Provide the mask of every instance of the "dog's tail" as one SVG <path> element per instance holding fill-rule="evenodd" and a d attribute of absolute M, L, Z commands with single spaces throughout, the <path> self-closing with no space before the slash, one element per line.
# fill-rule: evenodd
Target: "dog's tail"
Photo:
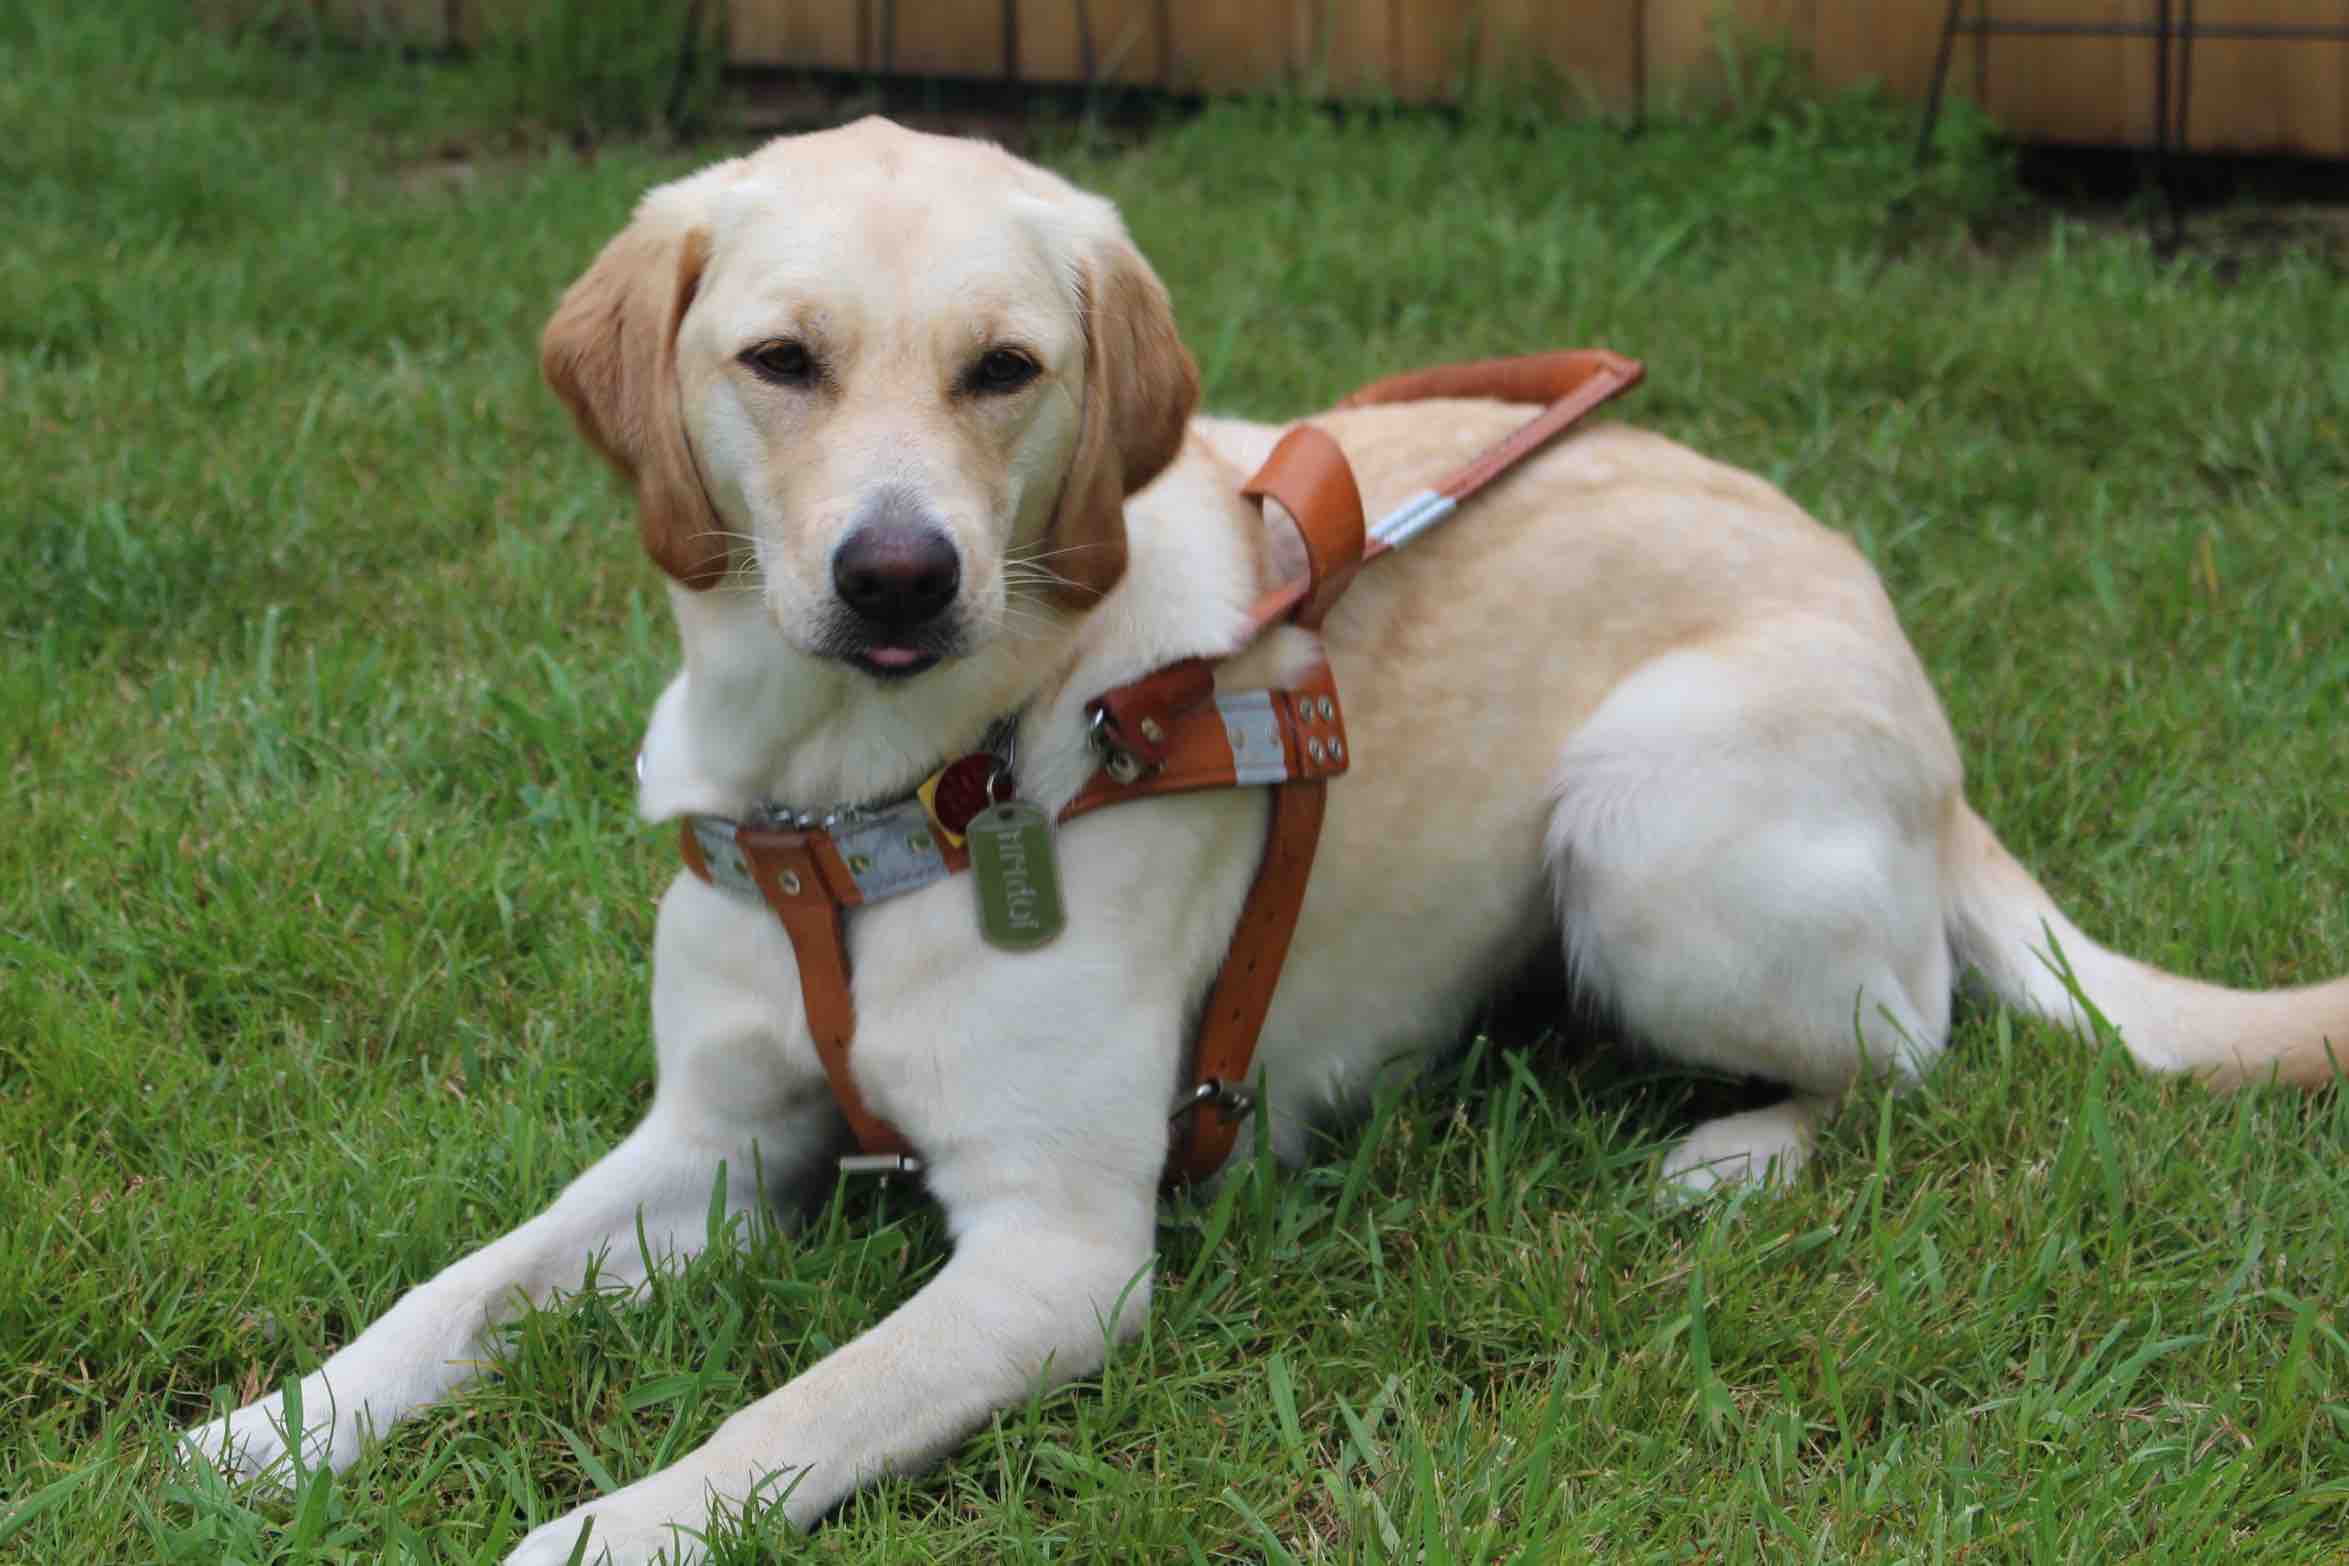
<path fill-rule="evenodd" d="M 1946 920 L 1955 952 L 2004 1002 L 2087 1032 L 2066 968 L 2078 990 L 2117 1030 L 2130 1055 L 2149 1070 L 2194 1073 L 2214 1087 L 2229 1088 L 2272 1079 L 2308 1089 L 2329 1084 L 2349 1068 L 2349 978 L 2290 990 L 2244 992 L 2175 976 L 2110 951 L 2078 930 L 1972 809 L 1959 802 L 1942 842 Z"/>

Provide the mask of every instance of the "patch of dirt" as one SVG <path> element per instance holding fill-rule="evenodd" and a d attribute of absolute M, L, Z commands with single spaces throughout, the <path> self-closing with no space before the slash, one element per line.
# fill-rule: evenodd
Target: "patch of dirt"
<path fill-rule="evenodd" d="M 461 196 L 520 171 L 544 156 L 552 141 L 517 128 L 477 137 L 448 137 L 419 153 L 410 148 L 389 155 L 380 174 L 371 172 L 368 179 L 387 178 L 403 196 L 420 198 Z M 347 198 L 352 192 L 342 187 L 336 195 Z"/>
<path fill-rule="evenodd" d="M 2035 147 L 2022 150 L 2017 169 L 2022 183 L 2043 210 L 2101 226 L 2143 228 L 2163 253 L 2210 258 L 2222 280 L 2293 253 L 2313 255 L 2335 271 L 2349 276 L 2349 163 L 2305 158 L 2197 155 L 2174 157 L 2161 167 L 2147 153 L 2123 150 Z"/>
<path fill-rule="evenodd" d="M 469 191 L 480 182 L 481 164 L 468 150 L 452 147 L 438 150 L 431 157 L 402 165 L 394 170 L 394 180 L 404 195 L 418 196 Z"/>

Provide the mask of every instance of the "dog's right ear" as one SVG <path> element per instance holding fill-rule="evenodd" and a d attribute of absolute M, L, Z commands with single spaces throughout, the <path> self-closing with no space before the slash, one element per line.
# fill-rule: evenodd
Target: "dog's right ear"
<path fill-rule="evenodd" d="M 610 241 L 587 271 L 568 289 L 542 333 L 540 359 L 543 376 L 568 407 L 583 435 L 636 487 L 643 547 L 661 569 L 690 589 L 706 589 L 724 578 L 729 560 L 728 542 L 711 504 L 684 431 L 676 363 L 677 330 L 696 293 L 710 251 L 706 209 L 711 179 L 724 165 L 650 192 L 627 229 Z"/>

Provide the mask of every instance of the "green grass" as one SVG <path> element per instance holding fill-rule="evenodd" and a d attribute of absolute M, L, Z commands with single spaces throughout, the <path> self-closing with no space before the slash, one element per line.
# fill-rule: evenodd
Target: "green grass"
<path fill-rule="evenodd" d="M 460 65 L 228 42 L 58 0 L 0 11 L 0 638 L 0 1561 L 492 1561 L 528 1525 L 642 1473 L 888 1310 L 940 1265 L 942 1230 L 916 1200 L 846 1189 L 802 1229 L 715 1251 L 633 1309 L 591 1295 L 520 1324 L 503 1374 L 403 1428 L 349 1475 L 266 1501 L 173 1473 L 164 1442 L 223 1388 L 242 1399 L 313 1362 L 415 1281 L 535 1210 L 644 1108 L 646 946 L 669 841 L 632 823 L 628 756 L 672 657 L 658 587 L 610 485 L 534 378 L 537 325 L 642 187 L 713 154 L 617 144 L 588 156 L 498 121 L 506 100 Z M 1244 1173 L 1211 1205 L 1170 1207 L 1150 1332 L 1094 1382 L 1005 1415 L 935 1475 L 878 1486 L 803 1544 L 765 1527 L 723 1559 L 939 1560 L 2273 1562 L 2349 1559 L 2349 1101 L 2264 1094 L 2217 1101 L 2037 1026 L 1976 1008 L 1922 1091 L 1853 1107 L 1794 1194 L 1674 1213 L 1653 1201 L 1652 1155 L 1717 1089 L 1556 1047 L 1479 1047 L 1298 1174 Z M 1925 183 L 1905 171 L 1905 118 L 1864 102 L 1783 100 L 1718 123 L 1562 126 L 1499 108 L 1458 124 L 1233 105 L 1124 149 L 1064 135 L 1054 161 L 1117 198 L 1169 281 L 1219 408 L 1289 412 L 1398 366 L 1543 345 L 1604 342 L 1649 360 L 1636 418 L 1776 479 L 1876 558 L 1953 712 L 1980 807 L 2089 928 L 2144 957 L 2237 984 L 2281 984 L 2349 970 L 2349 289 L 2325 256 L 2286 248 L 2236 269 L 2153 259 L 2139 232 L 2031 212 L 1970 136 Z"/>

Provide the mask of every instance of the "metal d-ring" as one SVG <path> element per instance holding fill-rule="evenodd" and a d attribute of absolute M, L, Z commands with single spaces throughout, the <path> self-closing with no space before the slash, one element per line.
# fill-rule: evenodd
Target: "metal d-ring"
<path fill-rule="evenodd" d="M 1143 775 L 1144 768 L 1142 762 L 1112 737 L 1109 714 L 1106 708 L 1097 706 L 1091 711 L 1087 728 L 1087 740 L 1113 781 L 1123 786 L 1132 784 Z"/>

